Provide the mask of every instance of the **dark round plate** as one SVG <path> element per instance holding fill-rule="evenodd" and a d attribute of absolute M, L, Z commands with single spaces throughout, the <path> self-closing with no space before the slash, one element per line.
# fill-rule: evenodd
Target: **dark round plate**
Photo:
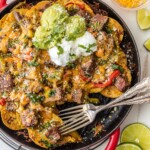
<path fill-rule="evenodd" d="M 79 132 L 83 138 L 83 142 L 81 143 L 68 144 L 54 149 L 57 150 L 68 150 L 83 149 L 87 150 L 89 149 L 93 149 L 98 145 L 99 145 L 111 135 L 113 131 L 117 129 L 126 117 L 131 109 L 131 106 L 120 106 L 122 107 L 118 107 L 114 112 L 114 109 L 109 109 L 102 112 L 98 114 L 94 122 L 90 125 L 80 130 Z M 140 72 L 141 74 L 140 66 L 140 62 L 138 50 L 136 44 L 132 35 L 129 29 L 125 23 L 119 15 L 111 8 L 106 4 L 104 2 L 98 1 L 96 1 L 100 3 L 100 9 L 102 9 L 107 12 L 109 16 L 115 19 L 124 27 L 124 31 L 125 33 L 123 41 L 121 44 L 121 46 L 124 51 L 127 55 L 128 61 L 128 66 L 130 69 L 132 73 L 132 81 L 131 86 L 132 86 L 137 83 L 140 79 Z M 17 149 L 41 150 L 42 148 L 39 147 L 32 142 L 27 142 L 29 141 L 25 140 L 23 136 L 18 136 L 16 131 L 9 130 L 6 126 L 5 128 L 0 118 L 0 127 L 2 139 L 3 140 L 9 145 L 14 148 Z M 98 136 L 94 137 L 93 138 L 93 134 L 92 130 L 98 122 L 104 125 L 104 129 L 103 130 Z M 12 9 L 15 5 L 19 3 L 19 1 L 15 1 L 6 7 L 0 14 L 0 18 L 1 18 Z M 97 97 L 101 100 L 101 104 L 105 104 L 109 102 L 111 99 L 101 96 L 103 95 L 97 94 L 92 94 L 89 96 L 93 97 Z M 75 104 L 70 104 L 70 103 L 64 105 L 60 107 L 60 109 L 72 106 Z M 41 0 L 27 0 L 27 3 L 32 3 L 34 4 Z M 89 0 L 90 4 L 94 2 Z"/>

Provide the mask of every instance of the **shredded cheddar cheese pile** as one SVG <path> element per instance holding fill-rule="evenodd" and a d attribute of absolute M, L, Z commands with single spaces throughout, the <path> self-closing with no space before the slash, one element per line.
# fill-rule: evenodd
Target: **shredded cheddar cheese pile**
<path fill-rule="evenodd" d="M 124 7 L 131 8 L 135 8 L 145 3 L 147 1 L 145 0 L 115 0 L 115 1 Z"/>

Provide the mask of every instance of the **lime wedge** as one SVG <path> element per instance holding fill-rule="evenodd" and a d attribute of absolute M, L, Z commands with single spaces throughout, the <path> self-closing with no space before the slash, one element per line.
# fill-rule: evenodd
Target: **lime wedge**
<path fill-rule="evenodd" d="M 117 150 L 141 150 L 143 149 L 139 147 L 139 146 L 132 143 L 124 143 L 119 145 L 118 145 L 116 149 Z"/>
<path fill-rule="evenodd" d="M 145 41 L 144 45 L 147 50 L 150 51 L 150 39 L 149 39 Z"/>
<path fill-rule="evenodd" d="M 150 28 L 150 10 L 146 9 L 140 9 L 142 10 L 138 10 L 137 14 L 137 18 L 138 24 L 141 29 L 146 29 Z"/>
<path fill-rule="evenodd" d="M 126 142 L 131 142 L 139 145 L 143 148 L 142 149 L 146 150 L 150 150 L 150 129 L 144 125 L 139 123 L 134 123 L 136 124 L 132 124 L 126 127 L 123 131 L 121 137 L 121 143 Z"/>

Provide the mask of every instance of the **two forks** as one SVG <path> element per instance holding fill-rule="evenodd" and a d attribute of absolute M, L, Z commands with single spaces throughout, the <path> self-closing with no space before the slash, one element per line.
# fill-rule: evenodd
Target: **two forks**
<path fill-rule="evenodd" d="M 106 105 L 95 106 L 92 104 L 85 104 L 62 110 L 61 110 L 59 115 L 64 121 L 62 125 L 59 128 L 61 135 L 64 135 L 77 130 L 86 126 L 90 124 L 94 121 L 97 114 L 98 113 L 106 109 L 108 109 L 114 107 L 125 105 L 129 105 L 140 104 L 147 102 L 150 102 L 150 93 L 144 94 L 150 90 L 150 77 L 144 79 L 128 90 L 121 96 L 118 98 L 112 101 Z M 142 95 L 144 96 L 139 96 Z"/>

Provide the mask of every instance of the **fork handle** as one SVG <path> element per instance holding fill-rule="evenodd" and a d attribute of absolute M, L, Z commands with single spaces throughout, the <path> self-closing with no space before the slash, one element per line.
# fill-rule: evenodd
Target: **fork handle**
<path fill-rule="evenodd" d="M 150 89 L 150 77 L 148 77 L 142 80 L 142 81 L 138 83 L 134 86 L 125 92 L 123 95 L 116 99 L 104 106 L 100 106 L 96 107 L 96 111 L 97 113 L 103 110 L 113 107 L 113 105 L 118 104 L 120 102 L 126 101 L 126 99 L 132 98 L 134 96 L 138 94 L 144 93 L 145 92 Z"/>

